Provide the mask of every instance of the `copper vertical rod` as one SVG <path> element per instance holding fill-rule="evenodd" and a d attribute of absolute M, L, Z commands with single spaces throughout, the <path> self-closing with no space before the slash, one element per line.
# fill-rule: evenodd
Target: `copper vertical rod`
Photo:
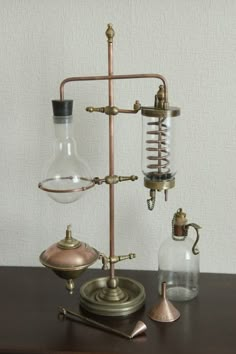
<path fill-rule="evenodd" d="M 165 93 L 165 102 L 169 103 L 168 102 L 168 90 L 167 81 L 165 77 L 159 74 L 131 74 L 127 75 L 118 75 L 98 76 L 90 76 L 74 77 L 70 77 L 63 80 L 60 85 L 60 100 L 64 100 L 64 88 L 65 84 L 69 82 L 80 81 L 86 81 L 107 80 L 112 81 L 110 80 L 125 79 L 134 79 L 151 78 L 155 78 L 160 80 L 163 82 Z"/>
<path fill-rule="evenodd" d="M 115 244 L 114 246 L 115 241 L 114 208 L 115 208 L 114 201 L 114 184 L 110 184 L 109 187 L 109 233 L 110 255 L 110 260 L 115 254 Z M 114 116 L 109 114 L 109 175 L 112 176 L 114 175 Z M 113 38 L 108 39 L 108 75 L 111 76 L 113 75 Z M 114 105 L 113 80 L 108 80 L 109 107 Z M 110 262 L 110 277 L 113 278 L 115 277 L 115 267 L 114 263 Z"/>

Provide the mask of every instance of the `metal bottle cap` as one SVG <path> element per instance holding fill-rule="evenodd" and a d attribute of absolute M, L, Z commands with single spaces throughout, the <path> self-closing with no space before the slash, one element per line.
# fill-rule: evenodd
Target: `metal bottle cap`
<path fill-rule="evenodd" d="M 179 208 L 175 214 L 174 214 L 172 222 L 173 232 L 173 236 L 180 237 L 186 237 L 187 235 L 187 230 L 185 226 L 186 226 L 187 222 L 186 213 L 185 214 L 181 208 Z"/>

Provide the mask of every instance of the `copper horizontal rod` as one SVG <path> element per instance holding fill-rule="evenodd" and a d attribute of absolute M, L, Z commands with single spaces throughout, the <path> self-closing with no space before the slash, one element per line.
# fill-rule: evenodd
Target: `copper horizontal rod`
<path fill-rule="evenodd" d="M 60 85 L 60 100 L 64 100 L 64 88 L 65 84 L 69 82 L 80 81 L 94 81 L 105 80 L 132 79 L 151 78 L 155 78 L 160 80 L 163 82 L 165 93 L 165 101 L 168 102 L 168 90 L 167 81 L 164 76 L 163 76 L 159 74 L 130 74 L 128 75 L 117 75 L 97 76 L 90 76 L 74 77 L 70 77 L 63 80 Z"/>
<path fill-rule="evenodd" d="M 138 110 L 123 109 L 119 109 L 119 113 L 121 113 L 134 114 L 138 113 Z"/>

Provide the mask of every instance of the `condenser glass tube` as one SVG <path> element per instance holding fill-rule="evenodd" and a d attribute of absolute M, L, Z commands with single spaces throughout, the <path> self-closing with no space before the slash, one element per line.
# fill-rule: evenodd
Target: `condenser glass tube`
<path fill-rule="evenodd" d="M 142 171 L 146 179 L 155 182 L 159 182 L 173 179 L 176 173 L 174 162 L 173 154 L 174 150 L 172 146 L 173 146 L 173 122 L 176 118 L 166 117 L 153 117 L 147 116 L 143 114 L 142 117 L 143 126 L 142 133 Z"/>

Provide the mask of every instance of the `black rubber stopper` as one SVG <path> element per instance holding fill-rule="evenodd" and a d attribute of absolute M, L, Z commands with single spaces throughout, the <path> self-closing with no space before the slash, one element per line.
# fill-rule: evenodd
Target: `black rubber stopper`
<path fill-rule="evenodd" d="M 54 116 L 70 116 L 72 115 L 73 107 L 73 100 L 62 100 L 64 101 L 58 100 L 52 100 L 53 112 Z"/>

